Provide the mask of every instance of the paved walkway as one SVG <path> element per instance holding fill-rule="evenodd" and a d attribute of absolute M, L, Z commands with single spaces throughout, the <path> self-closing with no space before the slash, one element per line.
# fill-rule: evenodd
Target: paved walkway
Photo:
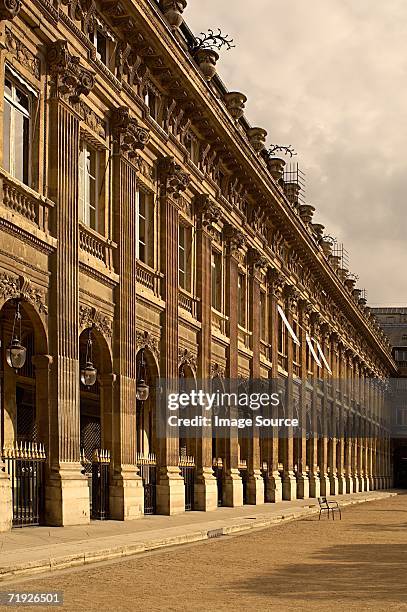
<path fill-rule="evenodd" d="M 219 508 L 211 513 L 191 512 L 171 517 L 161 516 L 150 516 L 127 522 L 106 521 L 102 522 L 93 522 L 89 525 L 59 528 L 47 527 L 28 528 L 0 534 L 0 582 L 8 580 L 16 576 L 45 572 L 128 556 L 167 546 L 201 541 L 219 535 L 248 531 L 299 518 L 318 512 L 318 505 L 316 499 L 308 499 L 238 508 Z M 370 492 L 336 496 L 335 498 L 342 506 L 381 499 L 394 495 L 398 495 L 396 491 L 374 491 Z"/>

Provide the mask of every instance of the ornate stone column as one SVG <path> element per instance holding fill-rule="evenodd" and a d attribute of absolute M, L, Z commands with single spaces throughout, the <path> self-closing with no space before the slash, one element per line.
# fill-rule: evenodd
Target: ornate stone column
<path fill-rule="evenodd" d="M 329 419 L 328 411 L 329 412 L 327 395 L 326 378 L 326 371 L 322 368 L 319 370 L 322 375 L 322 389 L 321 391 L 318 375 L 318 365 L 314 362 L 314 385 L 317 389 L 317 395 L 321 397 L 321 414 L 320 414 L 322 429 L 322 438 L 320 442 L 320 449 L 318 461 L 320 470 L 320 495 L 327 496 L 330 492 L 330 482 L 328 474 L 328 428 L 327 424 Z M 321 334 L 321 325 L 319 313 L 314 313 L 311 318 L 313 325 L 313 338 L 319 338 Z"/>
<path fill-rule="evenodd" d="M 308 320 L 306 316 L 306 309 L 308 302 L 305 300 L 300 300 L 298 306 L 299 324 L 300 356 L 301 376 L 300 399 L 301 422 L 302 426 L 301 437 L 301 456 L 299 460 L 297 479 L 297 499 L 306 499 L 310 497 L 310 486 L 308 474 L 306 470 L 307 464 L 307 436 L 311 433 L 307 431 L 307 393 L 306 388 L 307 374 L 306 351 L 306 327 Z"/>
<path fill-rule="evenodd" d="M 341 365 L 342 363 L 339 351 L 338 335 L 335 331 L 331 336 L 332 371 L 333 387 L 332 391 L 334 404 L 334 410 L 338 417 L 336 420 L 338 427 L 337 433 L 338 439 L 336 458 L 338 489 L 339 494 L 346 494 L 346 485 L 344 467 L 345 441 L 345 412 L 343 408 L 341 391 L 340 379 L 342 375 Z"/>
<path fill-rule="evenodd" d="M 212 326 L 211 299 L 211 274 L 212 234 L 213 224 L 220 219 L 221 212 L 218 206 L 210 200 L 209 195 L 197 195 L 194 202 L 197 225 L 196 242 L 197 276 L 196 280 L 198 304 L 198 317 L 201 324 L 198 340 L 198 354 L 197 377 L 204 384 L 208 383 L 208 393 L 210 384 L 211 356 Z M 201 429 L 201 438 L 197 440 L 196 464 L 195 509 L 204 511 L 215 510 L 217 506 L 217 482 L 213 474 L 212 463 L 212 434 L 210 426 Z"/>
<path fill-rule="evenodd" d="M 345 389 L 347 388 L 348 380 L 348 366 L 346 349 L 341 341 L 339 346 L 340 350 L 341 374 L 340 378 L 342 411 L 344 411 L 346 425 L 346 444 L 344 457 L 345 465 L 345 472 L 346 494 L 354 493 L 353 466 L 352 462 L 353 460 L 354 437 L 355 433 L 353 423 L 350 415 L 349 406 L 345 404 Z"/>
<path fill-rule="evenodd" d="M 286 432 L 286 437 L 283 441 L 284 455 L 283 465 L 284 465 L 282 482 L 283 500 L 291 500 L 296 499 L 297 489 L 297 485 L 296 476 L 294 472 L 294 442 L 292 429 Z M 286 392 L 286 412 L 285 417 L 293 419 L 293 403 L 294 399 L 293 386 L 293 341 L 289 335 L 287 349 L 287 369 Z M 293 327 L 293 313 L 297 311 L 298 303 L 298 293 L 293 286 L 287 285 L 285 289 L 284 294 L 286 305 L 286 314 L 289 324 Z"/>
<path fill-rule="evenodd" d="M 12 502 L 12 492 L 10 479 L 5 469 L 5 465 L 0 452 L 0 533 L 5 532 L 10 530 L 12 526 L 13 511 Z M 3 407 L 4 396 L 2 386 L 2 380 L 0 377 L 0 415 Z M 4 441 L 3 436 L 1 431 L 0 438 L 0 448 L 3 447 Z"/>
<path fill-rule="evenodd" d="M 112 518 L 120 520 L 134 519 L 142 515 L 144 502 L 142 482 L 136 464 L 136 383 L 137 377 L 136 356 L 137 352 L 136 319 L 136 275 L 137 195 L 137 176 L 140 160 L 138 152 L 148 142 L 149 136 L 147 131 L 139 126 L 136 119 L 132 118 L 128 107 L 119 107 L 112 112 L 111 121 L 113 140 L 113 194 L 114 238 L 118 246 L 115 255 L 115 269 L 119 276 L 119 283 L 115 291 L 115 310 L 113 340 L 113 361 L 116 378 L 113 388 L 114 397 L 113 414 L 113 438 L 110 495 L 110 511 Z"/>
<path fill-rule="evenodd" d="M 282 297 L 283 289 L 285 284 L 283 275 L 276 268 L 271 268 L 268 272 L 268 277 L 270 293 L 272 330 L 270 342 L 271 342 L 271 360 L 272 362 L 271 375 L 273 391 L 275 391 L 278 378 L 278 323 L 279 319 L 278 306 L 278 302 Z M 268 489 L 266 492 L 267 500 L 273 502 L 280 502 L 282 499 L 282 482 L 278 468 L 279 456 L 279 442 L 278 434 L 273 430 L 267 442 L 267 449 L 268 471 L 267 485 Z"/>
<path fill-rule="evenodd" d="M 59 246 L 50 259 L 51 276 L 50 283 L 50 308 L 49 325 L 50 351 L 54 358 L 51 381 L 51 415 L 50 474 L 46 484 L 46 522 L 52 525 L 69 525 L 89 522 L 89 493 L 87 479 L 81 474 L 80 451 L 79 353 L 79 273 L 78 186 L 79 116 L 76 109 L 81 96 L 86 96 L 93 87 L 94 79 L 92 74 L 80 66 L 79 59 L 70 54 L 67 41 L 59 40 L 49 46 L 47 52 L 48 70 L 50 77 L 49 122 L 49 154 L 48 195 L 55 203 L 53 229 Z"/>
<path fill-rule="evenodd" d="M 320 496 L 322 492 L 321 490 L 320 479 L 318 472 L 318 423 L 317 419 L 318 415 L 317 375 L 317 364 L 311 355 L 312 371 L 312 379 L 311 384 L 312 388 L 311 395 L 310 418 L 312 433 L 309 438 L 310 450 L 309 478 L 310 496 L 316 498 Z M 304 312 L 304 326 L 309 331 L 309 335 L 313 337 L 318 320 L 318 314 L 313 309 L 312 304 L 308 303 Z M 306 380 L 308 380 L 308 371 L 306 371 Z"/>
<path fill-rule="evenodd" d="M 178 362 L 178 264 L 179 219 L 178 204 L 181 192 L 185 191 L 190 181 L 189 175 L 185 173 L 172 156 L 158 158 L 158 173 L 160 185 L 161 257 L 162 271 L 164 275 L 164 294 L 165 308 L 162 319 L 161 375 L 167 382 L 167 391 L 177 392 L 179 375 Z M 185 489 L 178 465 L 179 461 L 179 441 L 177 429 L 172 427 L 165 437 L 161 436 L 159 440 L 159 481 L 157 487 L 157 508 L 159 513 L 169 515 L 185 512 Z"/>
<path fill-rule="evenodd" d="M 327 460 L 328 468 L 329 490 L 331 495 L 337 495 L 339 486 L 338 480 L 337 457 L 337 443 L 340 436 L 340 428 L 339 419 L 336 418 L 336 398 L 334 394 L 336 390 L 333 385 L 336 369 L 336 356 L 332 346 L 329 325 L 323 322 L 320 329 L 321 335 L 321 347 L 324 355 L 327 355 L 327 349 L 329 345 L 329 354 L 332 355 L 331 366 L 332 375 L 329 373 L 324 364 L 323 365 L 324 393 L 326 400 L 327 419 L 328 423 L 326 434 L 328 437 L 328 455 Z"/>
<path fill-rule="evenodd" d="M 252 335 L 252 342 L 251 346 L 253 354 L 251 364 L 251 378 L 256 381 L 260 381 L 260 290 L 261 276 L 263 269 L 267 266 L 267 261 L 256 249 L 251 249 L 248 254 L 249 258 L 250 274 L 249 298 L 250 302 L 250 313 L 249 318 Z M 251 437 L 248 441 L 248 478 L 247 489 L 248 503 L 257 505 L 264 503 L 264 480 L 261 473 L 260 456 L 260 443 L 259 428 L 253 424 Z"/>
<path fill-rule="evenodd" d="M 228 317 L 228 326 L 229 346 L 227 352 L 228 366 L 228 376 L 231 381 L 235 381 L 237 386 L 238 372 L 238 319 L 237 298 L 238 276 L 238 264 L 245 241 L 243 234 L 232 226 L 228 225 L 225 228 L 224 238 L 227 246 L 226 263 L 226 313 Z M 226 467 L 224 479 L 224 488 L 223 493 L 225 506 L 234 507 L 243 505 L 243 486 L 238 467 L 239 453 L 237 428 L 231 426 L 229 438 L 225 440 L 225 459 Z M 231 415 L 233 418 L 233 408 L 231 408 Z"/>

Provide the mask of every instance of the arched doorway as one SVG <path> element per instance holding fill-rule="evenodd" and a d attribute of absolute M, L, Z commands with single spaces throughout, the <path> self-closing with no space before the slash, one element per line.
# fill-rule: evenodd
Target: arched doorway
<path fill-rule="evenodd" d="M 50 364 L 47 348 L 47 338 L 44 325 L 39 315 L 31 304 L 22 298 L 15 298 L 4 303 L 0 311 L 0 338 L 1 342 L 0 365 L 0 397 L 1 407 L 0 448 L 10 480 L 12 494 L 13 526 L 18 527 L 39 525 L 43 523 L 45 514 L 45 492 L 46 460 L 49 449 L 48 373 Z"/>
<path fill-rule="evenodd" d="M 196 472 L 195 465 L 195 460 L 197 448 L 197 437 L 192 435 L 191 430 L 182 425 L 179 428 L 179 466 L 181 474 L 184 480 L 185 490 L 185 511 L 190 511 L 194 509 L 194 498 L 195 476 Z M 186 363 L 181 363 L 179 367 L 179 393 L 189 393 L 193 390 L 196 390 L 196 381 L 194 373 L 191 367 Z M 193 408 L 186 407 L 183 411 L 183 418 L 192 418 L 196 415 Z"/>
<path fill-rule="evenodd" d="M 83 472 L 88 477 L 90 505 L 90 517 L 95 520 L 103 520 L 109 518 L 109 492 L 110 458 L 112 447 L 112 394 L 113 390 L 112 361 L 109 347 L 103 335 L 96 328 L 90 327 L 82 331 L 79 340 L 79 358 L 81 375 L 80 380 L 80 443 Z"/>
<path fill-rule="evenodd" d="M 136 425 L 137 447 L 137 462 L 140 476 L 143 480 L 144 494 L 144 514 L 149 515 L 155 514 L 157 510 L 157 498 L 156 494 L 157 478 L 157 453 L 158 447 L 156 426 L 156 404 L 157 382 L 159 376 L 157 364 L 154 356 L 148 348 L 142 347 L 138 352 L 136 361 L 137 371 L 137 386 L 143 381 L 148 389 L 147 397 L 143 400 L 140 393 L 136 403 Z"/>

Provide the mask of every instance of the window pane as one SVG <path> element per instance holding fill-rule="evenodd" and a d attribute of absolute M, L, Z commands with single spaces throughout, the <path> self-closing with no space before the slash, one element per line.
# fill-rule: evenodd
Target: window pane
<path fill-rule="evenodd" d="M 16 88 L 16 100 L 20 106 L 21 106 L 28 111 L 29 111 L 29 99 L 27 95 L 23 92 L 20 90 Z"/>
<path fill-rule="evenodd" d="M 97 32 L 96 41 L 97 56 L 105 65 L 107 62 L 107 41 L 106 37 L 102 34 L 103 33 L 99 31 Z"/>
<path fill-rule="evenodd" d="M 13 132 L 12 130 L 14 165 L 13 174 L 19 181 L 24 181 L 25 175 L 24 171 L 26 152 L 23 150 L 26 148 L 28 143 L 24 143 L 25 131 L 24 122 L 25 118 L 22 113 L 13 108 Z"/>
<path fill-rule="evenodd" d="M 10 127 L 11 117 L 11 108 L 9 103 L 5 99 L 4 103 L 3 126 L 3 167 L 9 172 L 11 172 L 10 167 L 10 149 L 11 151 L 10 141 L 11 125 Z"/>
<path fill-rule="evenodd" d="M 246 323 L 246 303 L 245 280 L 245 276 L 239 273 L 238 280 L 238 321 L 240 326 L 245 327 Z"/>
<path fill-rule="evenodd" d="M 212 253 L 212 272 L 211 277 L 212 283 L 212 307 L 218 311 L 221 311 L 222 307 L 222 256 L 218 253 Z"/>
<path fill-rule="evenodd" d="M 10 80 L 9 79 L 5 79 L 5 94 L 9 96 L 11 99 L 12 93 L 12 85 Z"/>

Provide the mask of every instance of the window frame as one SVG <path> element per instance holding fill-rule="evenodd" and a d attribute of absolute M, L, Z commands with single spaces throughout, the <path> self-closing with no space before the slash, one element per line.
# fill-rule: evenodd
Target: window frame
<path fill-rule="evenodd" d="M 101 171 L 102 153 L 100 149 L 84 137 L 80 141 L 79 161 L 78 166 L 78 192 L 79 220 L 85 225 L 94 231 L 102 235 L 104 231 L 104 224 L 102 216 L 102 206 L 103 180 L 104 176 Z M 86 158 L 83 151 L 92 152 L 95 156 L 94 165 L 95 169 L 94 176 L 90 173 L 85 172 L 86 166 Z M 93 206 L 85 200 L 91 191 L 89 185 L 85 182 L 87 176 L 94 180 L 94 185 L 95 201 Z M 95 222 L 94 227 L 91 223 L 91 209 L 94 209 L 94 214 Z"/>
<path fill-rule="evenodd" d="M 211 306 L 216 312 L 223 313 L 224 303 L 223 285 L 224 271 L 223 253 L 216 249 L 212 249 L 211 256 Z M 220 265 L 218 266 L 215 265 L 215 261 L 218 257 Z M 216 278 L 220 283 L 216 282 L 216 287 L 213 283 Z M 214 295 L 216 295 L 218 299 L 214 300 Z M 214 274 L 214 270 L 217 270 L 216 274 Z"/>
<path fill-rule="evenodd" d="M 155 265 L 155 241 L 154 237 L 156 220 L 155 222 L 155 193 L 141 186 L 138 186 L 136 192 L 136 213 L 137 217 L 136 232 L 136 257 L 139 261 L 153 269 Z M 140 237 L 140 219 L 144 219 L 145 227 L 144 232 L 145 238 L 144 243 Z M 144 201 L 147 206 L 145 209 L 144 215 L 141 214 L 141 196 L 146 199 Z M 141 254 L 140 245 L 143 244 L 145 256 L 141 258 Z"/>
<path fill-rule="evenodd" d="M 33 136 L 32 132 L 33 128 L 33 110 L 34 104 L 33 95 L 29 88 L 25 86 L 18 78 L 13 75 L 6 65 L 4 74 L 3 111 L 3 155 L 2 164 L 6 171 L 17 180 L 30 187 L 32 182 L 32 176 Z M 16 135 L 14 129 L 15 119 L 16 113 L 28 121 L 27 138 L 27 156 L 24 160 L 24 145 L 23 148 L 23 170 L 22 177 L 17 176 L 16 167 L 16 158 L 15 154 L 16 148 Z M 6 104 L 8 104 L 10 111 L 9 135 L 8 144 L 8 169 L 7 171 L 5 160 L 5 112 Z M 20 91 L 27 99 L 28 105 L 28 109 L 17 102 L 16 91 Z M 6 90 L 6 81 L 10 82 L 11 95 Z M 22 139 L 24 143 L 24 122 Z"/>

